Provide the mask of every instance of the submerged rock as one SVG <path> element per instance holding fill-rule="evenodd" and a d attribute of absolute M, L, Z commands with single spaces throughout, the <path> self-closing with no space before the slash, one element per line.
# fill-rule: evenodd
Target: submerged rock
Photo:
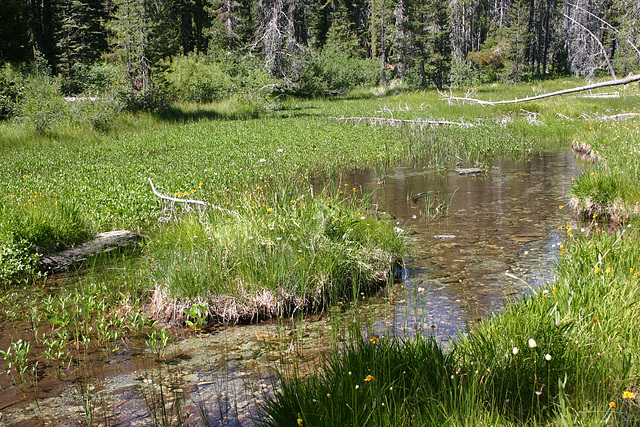
<path fill-rule="evenodd" d="M 93 240 L 61 252 L 42 256 L 39 261 L 39 269 L 44 272 L 57 273 L 61 273 L 80 266 L 90 258 L 96 255 L 107 253 L 121 248 L 134 247 L 140 242 L 146 238 L 146 236 L 125 230 L 121 230 L 102 233 L 95 236 Z"/>

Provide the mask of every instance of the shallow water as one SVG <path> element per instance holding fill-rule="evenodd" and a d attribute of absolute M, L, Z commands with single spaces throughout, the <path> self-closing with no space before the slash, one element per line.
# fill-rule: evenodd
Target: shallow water
<path fill-rule="evenodd" d="M 188 425 L 250 425 L 256 404 L 271 392 L 275 366 L 282 370 L 312 370 L 327 351 L 347 339 L 350 331 L 359 330 L 368 335 L 408 335 L 423 333 L 435 335 L 444 344 L 469 324 L 481 320 L 502 307 L 506 297 L 516 297 L 533 291 L 552 279 L 552 266 L 564 233 L 559 227 L 569 221 L 569 214 L 558 207 L 565 204 L 572 177 L 579 173 L 570 152 L 538 156 L 527 162 L 496 161 L 481 175 L 459 175 L 455 172 L 437 173 L 412 164 L 386 169 L 358 171 L 343 178 L 344 184 L 372 191 L 377 210 L 391 213 L 412 242 L 401 282 L 392 285 L 383 295 L 360 302 L 353 308 L 336 309 L 326 315 L 288 321 L 275 321 L 249 326 L 228 327 L 200 334 L 188 334 L 169 346 L 165 360 L 157 364 L 142 349 L 121 353 L 118 357 L 98 358 L 90 363 L 103 364 L 96 369 L 87 367 L 92 413 L 95 425 L 144 426 L 179 420 Z M 12 404 L 19 394 L 9 397 L 4 389 L 0 398 L 0 425 L 75 425 L 86 422 L 87 413 L 76 387 L 53 384 L 47 397 L 35 402 L 27 398 Z M 417 193 L 428 193 L 413 199 Z"/>

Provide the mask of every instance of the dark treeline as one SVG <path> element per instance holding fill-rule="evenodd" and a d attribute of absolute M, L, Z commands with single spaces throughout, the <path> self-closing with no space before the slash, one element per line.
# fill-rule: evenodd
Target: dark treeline
<path fill-rule="evenodd" d="M 300 94 L 340 92 L 359 84 L 385 84 L 394 80 L 410 87 L 439 87 L 488 81 L 515 82 L 560 75 L 592 76 L 598 72 L 626 74 L 638 66 L 640 39 L 640 1 L 631 0 L 329 0 L 2 0 L 0 10 L 0 62 L 30 64 L 61 78 L 63 91 L 68 94 L 81 92 L 88 87 L 87 79 L 96 78 L 95 66 L 118 65 L 135 89 L 147 90 L 155 84 L 156 78 L 171 69 L 174 74 L 174 84 L 180 84 L 179 71 L 199 69 L 201 73 L 220 72 L 219 79 L 232 78 L 236 68 L 251 63 L 283 89 Z"/>

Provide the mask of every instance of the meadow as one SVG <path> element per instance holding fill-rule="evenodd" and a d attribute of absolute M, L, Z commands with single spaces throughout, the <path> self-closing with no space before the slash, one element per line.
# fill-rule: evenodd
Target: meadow
<path fill-rule="evenodd" d="M 73 114 L 63 115 L 43 131 L 25 118 L 0 123 L 0 275 L 4 319 L 30 332 L 14 337 L 2 354 L 8 366 L 5 387 L 32 393 L 39 362 L 64 376 L 70 360 L 81 361 L 91 349 L 123 347 L 131 337 L 139 337 L 155 350 L 165 347 L 169 338 L 162 326 L 171 323 L 198 329 L 210 324 L 246 322 L 298 313 L 319 312 L 364 293 L 372 294 L 385 286 L 402 256 L 411 251 L 411 241 L 396 230 L 394 219 L 372 206 L 368 194 L 343 179 L 347 170 L 418 161 L 431 168 L 483 167 L 493 158 L 525 159 L 536 152 L 568 149 L 572 143 L 589 145 L 595 154 L 569 195 L 576 218 L 567 224 L 555 283 L 475 326 L 446 351 L 428 339 L 359 338 L 329 357 L 324 367 L 312 376 L 282 372 L 282 386 L 263 408 L 265 425 L 555 425 L 636 424 L 640 418 L 637 394 L 640 318 L 637 313 L 638 235 L 638 119 L 608 120 L 602 116 L 637 112 L 638 86 L 616 87 L 617 98 L 566 96 L 528 103 L 493 107 L 447 102 L 435 91 L 376 94 L 374 90 L 358 90 L 339 98 L 280 99 L 261 111 L 229 100 L 214 104 L 180 104 L 161 114 L 121 112 L 107 126 L 97 127 Z M 137 250 L 96 259 L 84 272 L 56 280 L 54 288 L 37 267 L 37 256 L 82 243 L 98 232 L 125 228 L 149 236 Z M 582 84 L 578 79 L 564 79 L 528 85 L 483 85 L 473 95 L 483 99 L 508 99 Z M 151 191 L 148 178 L 170 197 L 197 199 L 223 207 L 225 211 L 191 211 L 176 203 L 168 213 Z M 451 120 L 468 125 L 394 126 L 338 121 L 349 116 L 413 120 Z"/>

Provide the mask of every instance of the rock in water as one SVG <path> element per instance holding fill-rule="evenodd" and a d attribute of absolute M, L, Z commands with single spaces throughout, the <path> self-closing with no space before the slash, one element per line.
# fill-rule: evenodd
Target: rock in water
<path fill-rule="evenodd" d="M 96 255 L 110 252 L 122 248 L 133 247 L 146 238 L 146 236 L 124 230 L 107 232 L 98 234 L 90 241 L 58 253 L 46 255 L 42 256 L 39 261 L 39 269 L 44 272 L 57 273 L 65 272 L 80 265 L 91 257 Z"/>
<path fill-rule="evenodd" d="M 455 172 L 461 175 L 469 175 L 480 174 L 483 172 L 482 169 L 478 168 L 464 168 L 460 169 L 456 169 L 452 172 Z"/>

